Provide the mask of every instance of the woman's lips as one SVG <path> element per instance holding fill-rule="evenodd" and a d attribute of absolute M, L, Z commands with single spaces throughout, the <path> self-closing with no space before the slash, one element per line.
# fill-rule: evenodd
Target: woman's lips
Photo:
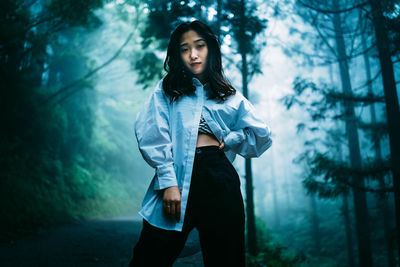
<path fill-rule="evenodd" d="M 201 64 L 202 63 L 193 63 L 190 65 L 195 66 L 197 66 Z"/>

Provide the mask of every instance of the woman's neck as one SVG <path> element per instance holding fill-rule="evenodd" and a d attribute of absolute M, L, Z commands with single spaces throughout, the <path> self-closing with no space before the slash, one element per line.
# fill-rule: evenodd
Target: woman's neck
<path fill-rule="evenodd" d="M 204 85 L 208 82 L 207 81 L 204 76 L 204 75 L 201 74 L 199 75 L 194 76 Z"/>

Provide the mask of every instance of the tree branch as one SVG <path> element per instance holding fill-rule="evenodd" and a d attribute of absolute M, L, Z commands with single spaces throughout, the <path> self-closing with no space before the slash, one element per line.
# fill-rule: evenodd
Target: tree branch
<path fill-rule="evenodd" d="M 316 16 L 313 16 L 313 23 L 318 34 L 322 40 L 327 46 L 328 48 L 333 54 L 336 58 L 338 57 L 336 52 L 334 48 L 330 45 L 328 41 L 322 33 L 319 28 L 316 22 Z M 312 16 L 311 12 L 310 11 L 309 15 Z"/>
<path fill-rule="evenodd" d="M 366 83 L 362 85 L 353 89 L 355 91 L 356 91 L 363 88 L 368 86 L 373 82 L 379 77 L 381 73 L 381 69 L 380 69 L 373 78 L 372 78 L 366 82 L 364 82 Z"/>
<path fill-rule="evenodd" d="M 123 49 L 129 42 L 133 35 L 133 31 L 132 33 L 130 33 L 128 37 L 124 43 L 111 58 L 98 67 L 87 73 L 86 75 L 63 87 L 40 103 L 40 105 L 44 105 L 48 103 L 62 93 L 67 91 L 68 89 L 73 87 L 92 76 L 97 72 L 109 64 L 118 57 L 121 52 Z"/>
<path fill-rule="evenodd" d="M 376 189 L 369 187 L 365 187 L 359 186 L 350 182 L 344 181 L 342 180 L 335 184 L 338 184 L 343 185 L 347 187 L 354 188 L 365 192 L 378 193 L 387 193 L 394 192 L 394 187 L 385 187 Z M 332 190 L 334 190 L 331 183 L 327 182 L 317 181 L 313 179 L 311 180 L 308 179 L 303 182 L 306 186 L 308 188 L 312 187 L 311 186 L 320 188 L 324 187 L 328 187 Z M 318 189 L 316 190 L 312 190 L 312 193 L 318 193 Z"/>
<path fill-rule="evenodd" d="M 301 0 L 298 0 L 299 3 L 305 7 L 309 8 L 318 12 L 326 14 L 336 14 L 348 12 L 354 9 L 361 8 L 367 5 L 368 3 L 369 2 L 364 2 L 348 8 L 336 10 L 326 9 L 318 8 L 306 3 Z"/>

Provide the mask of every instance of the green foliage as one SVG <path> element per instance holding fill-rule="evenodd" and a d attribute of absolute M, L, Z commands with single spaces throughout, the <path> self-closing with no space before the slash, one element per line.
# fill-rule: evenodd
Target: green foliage
<path fill-rule="evenodd" d="M 400 55 L 400 19 L 399 12 L 400 0 L 387 0 L 382 2 L 382 6 L 384 13 L 384 20 L 385 26 L 388 32 L 388 37 L 390 41 L 389 46 L 390 46 L 391 54 L 394 57 Z"/>
<path fill-rule="evenodd" d="M 137 74 L 138 74 L 138 78 L 137 82 L 143 85 L 145 89 L 154 86 L 157 80 L 161 79 L 162 75 L 163 64 L 161 60 L 153 52 L 145 51 L 137 55 L 136 60 L 132 61 L 132 69 L 136 70 Z"/>
<path fill-rule="evenodd" d="M 257 4 L 251 1 L 243 1 L 238 0 L 234 1 L 227 1 L 224 6 L 224 13 L 222 14 L 224 19 L 224 24 L 229 27 L 238 45 L 237 50 L 239 54 L 245 53 L 251 55 L 259 55 L 261 47 L 265 45 L 265 43 L 261 44 L 261 46 L 255 44 L 255 40 L 256 36 L 262 33 L 266 29 L 267 21 L 268 20 L 259 18 L 256 13 L 257 9 Z M 243 11 L 243 17 L 239 14 Z"/>
<path fill-rule="evenodd" d="M 339 92 L 335 88 L 331 88 L 325 84 L 318 85 L 314 82 L 297 76 L 293 82 L 293 94 L 288 94 L 281 98 L 280 101 L 288 110 L 292 108 L 294 104 L 304 108 L 310 116 L 312 121 L 337 120 L 342 120 L 346 118 L 346 114 L 339 114 L 338 104 L 342 104 L 347 101 L 351 101 L 356 105 L 364 106 L 373 103 L 384 102 L 383 96 L 378 96 L 369 94 L 363 95 L 359 95 L 355 94 L 349 95 Z"/>
<path fill-rule="evenodd" d="M 304 163 L 308 170 L 304 176 L 303 184 L 309 193 L 316 194 L 322 198 L 335 198 L 341 195 L 348 193 L 349 189 L 357 187 L 355 183 L 351 182 L 353 178 L 364 179 L 379 180 L 386 175 L 390 174 L 390 159 L 373 159 L 365 162 L 363 166 L 359 168 L 351 167 L 347 158 L 341 161 L 336 159 L 332 151 L 336 151 L 338 142 L 346 142 L 345 136 L 337 129 L 332 128 L 332 121 L 348 119 L 348 115 L 344 113 L 337 115 L 341 111 L 340 107 L 349 101 L 363 105 L 365 105 L 382 101 L 382 97 L 370 95 L 362 96 L 358 95 L 348 95 L 340 93 L 324 84 L 319 86 L 314 82 L 297 77 L 293 83 L 293 94 L 289 94 L 279 99 L 289 110 L 296 105 L 304 109 L 311 119 L 308 123 L 302 122 L 297 125 L 297 133 L 307 130 L 313 134 L 324 133 L 327 138 L 316 137 L 307 139 L 304 143 L 305 151 L 299 155 L 293 162 L 297 164 Z M 358 123 L 359 129 L 366 131 L 366 135 L 374 145 L 387 135 L 387 124 L 382 122 L 375 124 L 367 123 L 360 120 Z M 368 188 L 357 188 L 362 190 L 382 194 L 393 191 L 393 188 L 384 188 L 378 189 L 372 187 Z"/>
<path fill-rule="evenodd" d="M 310 194 L 318 194 L 319 197 L 326 198 L 334 198 L 343 194 L 347 194 L 350 188 L 358 187 L 351 181 L 351 177 L 358 177 L 358 179 L 366 178 L 378 180 L 390 173 L 390 159 L 382 160 L 376 159 L 373 161 L 365 164 L 365 167 L 359 168 L 351 167 L 348 162 L 340 162 L 336 160 L 332 160 L 326 153 L 322 153 L 315 151 L 311 157 L 309 153 L 304 153 L 296 160 L 306 160 L 310 170 L 308 176 L 303 180 L 303 184 Z M 393 191 L 393 188 L 384 190 L 383 188 L 379 190 L 371 188 L 357 188 L 366 191 L 380 193 Z M 317 178 L 322 177 L 322 181 Z"/>
<path fill-rule="evenodd" d="M 247 65 L 248 82 L 254 75 L 262 73 L 261 69 L 260 54 L 262 47 L 267 44 L 260 38 L 266 27 L 268 21 L 259 17 L 257 13 L 257 3 L 250 1 L 246 1 L 244 8 L 246 11 L 242 20 L 239 13 L 242 8 L 240 1 L 175 1 L 153 0 L 146 2 L 149 13 L 145 21 L 145 25 L 141 31 L 141 37 L 142 55 L 136 56 L 132 66 L 138 73 L 138 80 L 144 84 L 145 88 L 148 87 L 147 81 L 151 81 L 159 77 L 162 72 L 162 63 L 164 59 L 159 56 L 157 52 L 166 52 L 170 35 L 177 25 L 185 21 L 196 19 L 203 21 L 209 25 L 219 37 L 222 44 L 224 37 L 228 35 L 233 36 L 234 41 L 231 45 L 234 54 L 246 53 L 248 58 Z M 220 9 L 222 13 L 210 20 L 207 11 L 209 8 Z M 239 70 L 241 65 L 236 62 L 232 62 L 231 66 L 238 66 Z M 223 55 L 231 61 L 231 55 Z M 223 26 L 225 30 L 221 30 Z"/>
<path fill-rule="evenodd" d="M 265 224 L 260 218 L 256 217 L 257 246 L 259 248 L 259 252 L 257 256 L 253 256 L 246 252 L 247 266 L 252 267 L 259 267 L 263 266 L 276 267 L 284 267 L 299 266 L 306 261 L 306 256 L 300 253 L 298 254 L 291 253 L 288 248 L 283 246 L 278 243 L 272 235 L 270 231 Z"/>
<path fill-rule="evenodd" d="M 94 28 L 98 27 L 101 23 L 97 16 L 95 16 L 94 11 L 99 8 L 103 6 L 103 0 L 80 1 L 81 0 L 71 0 L 69 1 L 50 1 L 49 5 L 45 5 L 42 7 L 48 11 L 47 16 L 52 17 L 55 23 L 63 23 L 67 25 L 65 27 L 79 26 L 83 25 L 89 28 Z"/>
<path fill-rule="evenodd" d="M 0 133 L 0 181 L 1 239 L 5 240 L 41 227 L 85 218 L 123 214 L 137 208 L 137 190 L 132 186 L 126 189 L 127 161 L 116 162 L 114 166 L 107 164 L 126 144 L 117 143 L 102 132 L 94 132 L 96 121 L 95 117 L 98 106 L 98 98 L 93 92 L 93 80 L 88 80 L 69 86 L 89 72 L 92 65 L 85 49 L 88 34 L 101 24 L 94 11 L 103 5 L 103 1 L 54 1 L 2 1 L 0 11 L 0 81 L 2 86 L 0 93 L 0 116 L 3 127 Z"/>

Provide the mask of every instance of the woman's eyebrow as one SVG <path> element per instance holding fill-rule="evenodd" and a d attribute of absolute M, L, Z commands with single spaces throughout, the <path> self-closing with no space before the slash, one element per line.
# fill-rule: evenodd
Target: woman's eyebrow
<path fill-rule="evenodd" d="M 201 38 L 196 40 L 195 39 L 194 43 L 201 42 L 199 41 L 204 41 L 205 43 L 205 39 Z M 180 48 L 181 47 L 189 44 L 187 43 L 184 43 L 180 44 Z"/>

